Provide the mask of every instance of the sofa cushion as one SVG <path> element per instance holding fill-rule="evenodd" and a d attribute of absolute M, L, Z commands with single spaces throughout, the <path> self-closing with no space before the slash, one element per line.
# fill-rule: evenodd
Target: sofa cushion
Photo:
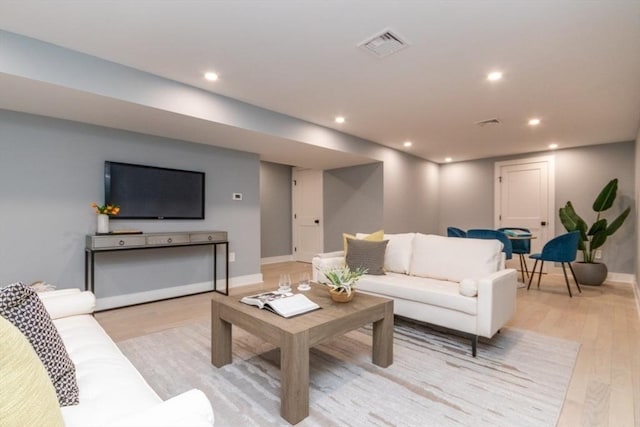
<path fill-rule="evenodd" d="M 379 241 L 383 240 L 384 232 L 382 229 L 377 231 L 370 234 L 362 233 L 356 233 L 356 235 L 346 234 L 348 233 L 343 233 L 343 245 L 346 256 L 347 250 L 347 240 L 348 238 L 371 241 Z"/>
<path fill-rule="evenodd" d="M 14 426 L 64 426 L 55 390 L 44 366 L 25 336 L 10 322 L 0 316 L 0 424 L 7 427 Z"/>
<path fill-rule="evenodd" d="M 379 242 L 347 238 L 347 245 L 348 249 L 345 261 L 348 267 L 353 271 L 359 268 L 366 268 L 367 274 L 376 275 L 384 275 L 384 263 L 385 251 L 388 241 L 384 240 Z"/>
<path fill-rule="evenodd" d="M 385 234 L 384 239 L 389 241 L 386 249 L 384 267 L 386 271 L 407 274 L 409 273 L 411 259 L 413 248 L 413 240 L 415 236 L 415 233 L 404 233 L 400 234 Z"/>
<path fill-rule="evenodd" d="M 140 411 L 118 420 L 111 424 L 110 427 L 129 427 L 134 426 L 173 427 L 178 426 L 201 427 L 212 427 L 214 424 L 214 414 L 207 397 L 201 390 L 192 389 L 143 411 Z"/>
<path fill-rule="evenodd" d="M 61 338 L 37 293 L 24 284 L 19 282 L 0 288 L 0 314 L 18 328 L 27 338 L 45 367 L 56 391 L 60 406 L 73 405 L 78 404 L 78 387 L 75 374 L 75 367 L 69 356 Z"/>
<path fill-rule="evenodd" d="M 148 409 L 158 404 L 162 401 L 132 364 L 122 353 L 92 315 L 78 315 L 59 319 L 53 321 L 67 347 L 69 354 L 76 366 L 78 384 L 80 391 L 80 405 L 61 407 L 66 427 L 104 426 L 123 418 Z"/>
<path fill-rule="evenodd" d="M 458 282 L 466 278 L 479 279 L 498 270 L 502 256 L 502 243 L 497 240 L 490 240 L 455 238 L 417 233 L 413 241 L 413 251 L 410 269 L 410 274 L 416 276 L 447 280 Z"/>
<path fill-rule="evenodd" d="M 473 297 L 477 296 L 478 290 L 478 285 L 476 280 L 470 279 L 463 279 L 459 285 L 459 293 L 464 296 Z"/>
<path fill-rule="evenodd" d="M 477 298 L 462 296 L 458 291 L 458 283 L 447 281 L 411 276 L 395 273 L 389 273 L 384 276 L 377 276 L 365 275 L 358 283 L 358 289 L 365 292 L 369 292 L 388 297 L 403 299 L 453 310 L 473 315 L 477 315 Z M 426 305 L 425 310 L 430 309 Z"/>

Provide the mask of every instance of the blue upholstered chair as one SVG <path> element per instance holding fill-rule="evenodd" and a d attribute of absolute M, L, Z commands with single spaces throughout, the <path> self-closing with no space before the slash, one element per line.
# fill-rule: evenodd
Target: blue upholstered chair
<path fill-rule="evenodd" d="M 531 239 L 510 239 L 512 246 L 512 253 L 519 255 L 522 278 L 523 284 L 525 281 L 525 271 L 527 276 L 529 278 L 529 273 L 527 264 L 524 256 L 531 253 Z M 513 230 L 517 230 L 525 232 L 530 233 L 529 229 L 517 227 L 504 227 L 502 228 L 498 228 L 498 231 Z"/>
<path fill-rule="evenodd" d="M 543 267 L 545 261 L 560 262 L 562 266 L 566 284 L 570 297 L 573 297 L 570 289 L 568 277 L 566 272 L 565 263 L 568 264 L 577 287 L 580 293 L 581 290 L 570 262 L 575 261 L 579 243 L 580 235 L 580 231 L 574 231 L 556 237 L 547 242 L 544 246 L 541 253 L 533 254 L 529 257 L 535 260 L 534 264 L 527 288 L 529 291 L 538 261 L 541 260 L 538 282 L 538 289 L 540 286 L 540 279 Z"/>
<path fill-rule="evenodd" d="M 488 239 L 497 239 L 503 243 L 503 251 L 507 260 L 512 258 L 512 246 L 511 242 L 505 234 L 501 231 L 494 230 L 490 229 L 471 229 L 467 231 L 467 238 Z"/>
<path fill-rule="evenodd" d="M 450 237 L 463 237 L 461 238 L 467 237 L 467 233 L 463 230 L 455 227 L 447 227 L 447 236 Z"/>

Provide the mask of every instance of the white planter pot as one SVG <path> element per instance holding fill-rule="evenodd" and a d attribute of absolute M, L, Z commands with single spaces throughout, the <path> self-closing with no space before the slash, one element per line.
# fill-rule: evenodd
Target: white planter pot
<path fill-rule="evenodd" d="M 97 233 L 104 234 L 109 233 L 109 216 L 105 214 L 98 214 L 97 217 Z"/>

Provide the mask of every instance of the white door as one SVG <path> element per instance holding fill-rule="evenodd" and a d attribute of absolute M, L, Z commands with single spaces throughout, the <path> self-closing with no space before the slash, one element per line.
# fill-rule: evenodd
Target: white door
<path fill-rule="evenodd" d="M 532 253 L 540 252 L 545 243 L 553 237 L 555 218 L 554 189 L 554 156 L 546 156 L 527 159 L 499 162 L 495 164 L 496 183 L 495 192 L 495 227 L 520 227 L 529 229 L 535 238 L 531 242 L 531 249 Z M 515 262 L 519 263 L 518 259 L 514 258 Z"/>
<path fill-rule="evenodd" d="M 311 262 L 313 255 L 323 252 L 323 222 L 322 171 L 316 170 L 294 168 L 293 173 L 292 194 L 293 222 L 293 238 L 294 260 L 304 262 Z"/>

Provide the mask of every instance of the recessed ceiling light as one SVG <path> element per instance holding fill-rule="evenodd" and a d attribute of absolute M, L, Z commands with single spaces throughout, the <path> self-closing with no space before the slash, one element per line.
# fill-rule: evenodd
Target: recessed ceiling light
<path fill-rule="evenodd" d="M 219 77 L 217 73 L 213 72 L 206 72 L 204 75 L 205 79 L 209 80 L 210 81 L 217 81 Z"/>
<path fill-rule="evenodd" d="M 404 147 L 410 147 L 412 146 L 412 142 L 410 141 L 405 141 L 403 144 Z"/>
<path fill-rule="evenodd" d="M 548 147 L 553 150 L 553 149 L 557 149 L 558 148 L 558 144 L 556 143 L 550 143 Z"/>
<path fill-rule="evenodd" d="M 531 126 L 536 126 L 540 124 L 541 123 L 541 119 L 537 118 L 533 118 L 529 120 L 528 123 Z"/>
<path fill-rule="evenodd" d="M 445 160 L 445 162 L 450 163 L 448 162 L 452 162 L 452 158 L 451 157 L 447 157 L 443 160 Z"/>
<path fill-rule="evenodd" d="M 487 79 L 490 81 L 497 81 L 502 79 L 503 75 L 504 74 L 500 71 L 492 71 L 494 72 L 490 72 L 487 76 Z"/>
<path fill-rule="evenodd" d="M 335 122 L 337 123 L 341 123 L 340 124 L 345 122 L 345 118 L 342 116 L 338 116 L 335 118 Z"/>

